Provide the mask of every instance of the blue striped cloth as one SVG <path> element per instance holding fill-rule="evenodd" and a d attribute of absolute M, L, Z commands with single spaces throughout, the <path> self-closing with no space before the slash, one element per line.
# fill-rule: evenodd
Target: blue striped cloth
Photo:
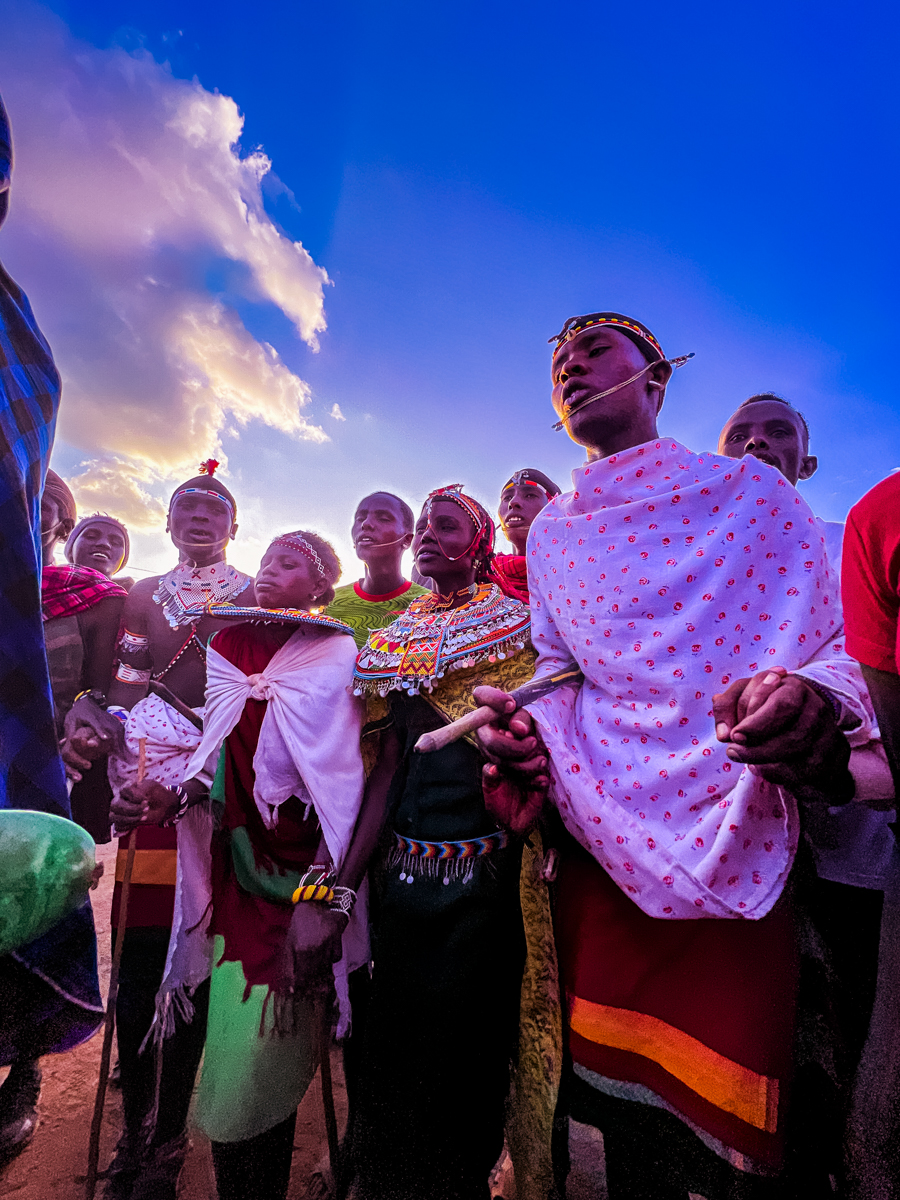
<path fill-rule="evenodd" d="M 56 732 L 43 631 L 40 587 L 41 579 L 40 500 L 53 442 L 60 395 L 60 378 L 49 347 L 38 327 L 27 297 L 0 265 L 0 808 L 30 809 L 71 817 Z M 4 1014 L 0 1064 L 64 1050 L 92 1035 L 102 1019 L 93 913 L 88 901 L 41 938 L 0 960 L 0 980 L 13 995 L 15 1011 Z M 12 161 L 7 117 L 0 100 L 0 189 L 8 181 Z M 5 216 L 8 192 L 0 190 L 0 224 Z"/>
<path fill-rule="evenodd" d="M 41 596 L 40 499 L 52 446 L 60 395 L 60 379 L 49 348 L 36 323 L 28 299 L 0 265 L 0 531 L 0 607 L 0 807 L 32 809 L 70 816 L 64 773 L 58 749 L 42 625 Z"/>

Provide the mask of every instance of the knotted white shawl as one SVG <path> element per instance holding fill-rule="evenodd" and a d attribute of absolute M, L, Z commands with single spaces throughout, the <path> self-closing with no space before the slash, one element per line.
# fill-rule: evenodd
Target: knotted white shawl
<path fill-rule="evenodd" d="M 356 651 L 352 638 L 302 625 L 275 654 L 262 672 L 248 676 L 210 646 L 207 659 L 207 701 L 203 737 L 187 769 L 185 780 L 200 773 L 209 760 L 217 759 L 222 744 L 239 721 L 248 698 L 268 701 L 254 758 L 254 799 L 267 828 L 276 827 L 279 806 L 292 795 L 311 801 L 319 820 L 334 865 L 341 866 L 361 805 L 364 777 L 359 745 L 364 709 L 361 701 L 350 694 Z"/>
<path fill-rule="evenodd" d="M 185 771 L 184 779 L 213 777 L 222 745 L 239 721 L 249 697 L 268 701 L 254 760 L 254 798 L 268 828 L 275 827 L 279 806 L 293 794 L 309 801 L 317 813 L 333 863 L 339 867 L 349 845 L 362 802 L 364 774 L 359 747 L 364 704 L 350 693 L 357 648 L 351 637 L 304 625 L 278 650 L 262 672 L 247 676 L 210 645 L 207 660 L 207 702 L 202 739 Z M 211 972 L 212 944 L 209 931 L 212 892 L 210 844 L 213 828 L 209 805 L 192 807 L 178 826 L 178 865 L 175 911 L 164 980 L 157 1001 L 156 1036 L 174 1032 L 174 1005 L 188 1018 L 193 1011 L 189 996 Z M 342 939 L 343 956 L 333 969 L 340 1008 L 339 1037 L 349 1029 L 348 974 L 369 960 L 365 882 Z"/>

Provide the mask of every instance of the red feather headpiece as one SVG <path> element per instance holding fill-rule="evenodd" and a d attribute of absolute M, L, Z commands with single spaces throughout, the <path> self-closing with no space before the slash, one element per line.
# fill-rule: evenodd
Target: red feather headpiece
<path fill-rule="evenodd" d="M 200 475 L 205 474 L 212 477 L 220 464 L 217 460 L 211 458 L 200 464 L 199 469 Z"/>

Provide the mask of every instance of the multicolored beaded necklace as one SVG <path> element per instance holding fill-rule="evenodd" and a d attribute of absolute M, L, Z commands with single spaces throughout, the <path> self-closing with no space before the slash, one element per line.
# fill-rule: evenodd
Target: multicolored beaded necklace
<path fill-rule="evenodd" d="M 421 688 L 431 691 L 447 670 L 461 669 L 486 660 L 503 659 L 526 647 L 531 623 L 529 610 L 518 601 L 505 596 L 494 583 L 472 584 L 473 598 L 456 608 L 448 608 L 449 600 L 432 594 L 418 598 L 389 626 L 371 633 L 367 644 L 358 657 L 354 678 L 354 694 L 385 695 L 392 690 L 403 690 L 417 695 Z"/>

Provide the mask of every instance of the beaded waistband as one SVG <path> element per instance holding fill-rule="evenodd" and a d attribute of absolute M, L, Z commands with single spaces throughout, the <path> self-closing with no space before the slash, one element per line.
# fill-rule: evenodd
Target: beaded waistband
<path fill-rule="evenodd" d="M 441 842 L 431 842 L 407 838 L 395 833 L 397 848 L 401 853 L 429 859 L 443 860 L 475 858 L 489 853 L 493 850 L 505 848 L 508 844 L 508 835 L 506 831 L 500 830 L 486 836 L 476 839 Z"/>
<path fill-rule="evenodd" d="M 412 884 L 417 877 L 440 878 L 445 885 L 457 879 L 466 885 L 473 878 L 474 860 L 485 857 L 494 851 L 504 849 L 509 843 L 509 836 L 505 830 L 499 830 L 489 835 L 475 839 L 441 842 L 432 842 L 408 838 L 395 832 L 395 844 L 388 863 L 389 868 L 401 866 L 400 880 Z"/>

